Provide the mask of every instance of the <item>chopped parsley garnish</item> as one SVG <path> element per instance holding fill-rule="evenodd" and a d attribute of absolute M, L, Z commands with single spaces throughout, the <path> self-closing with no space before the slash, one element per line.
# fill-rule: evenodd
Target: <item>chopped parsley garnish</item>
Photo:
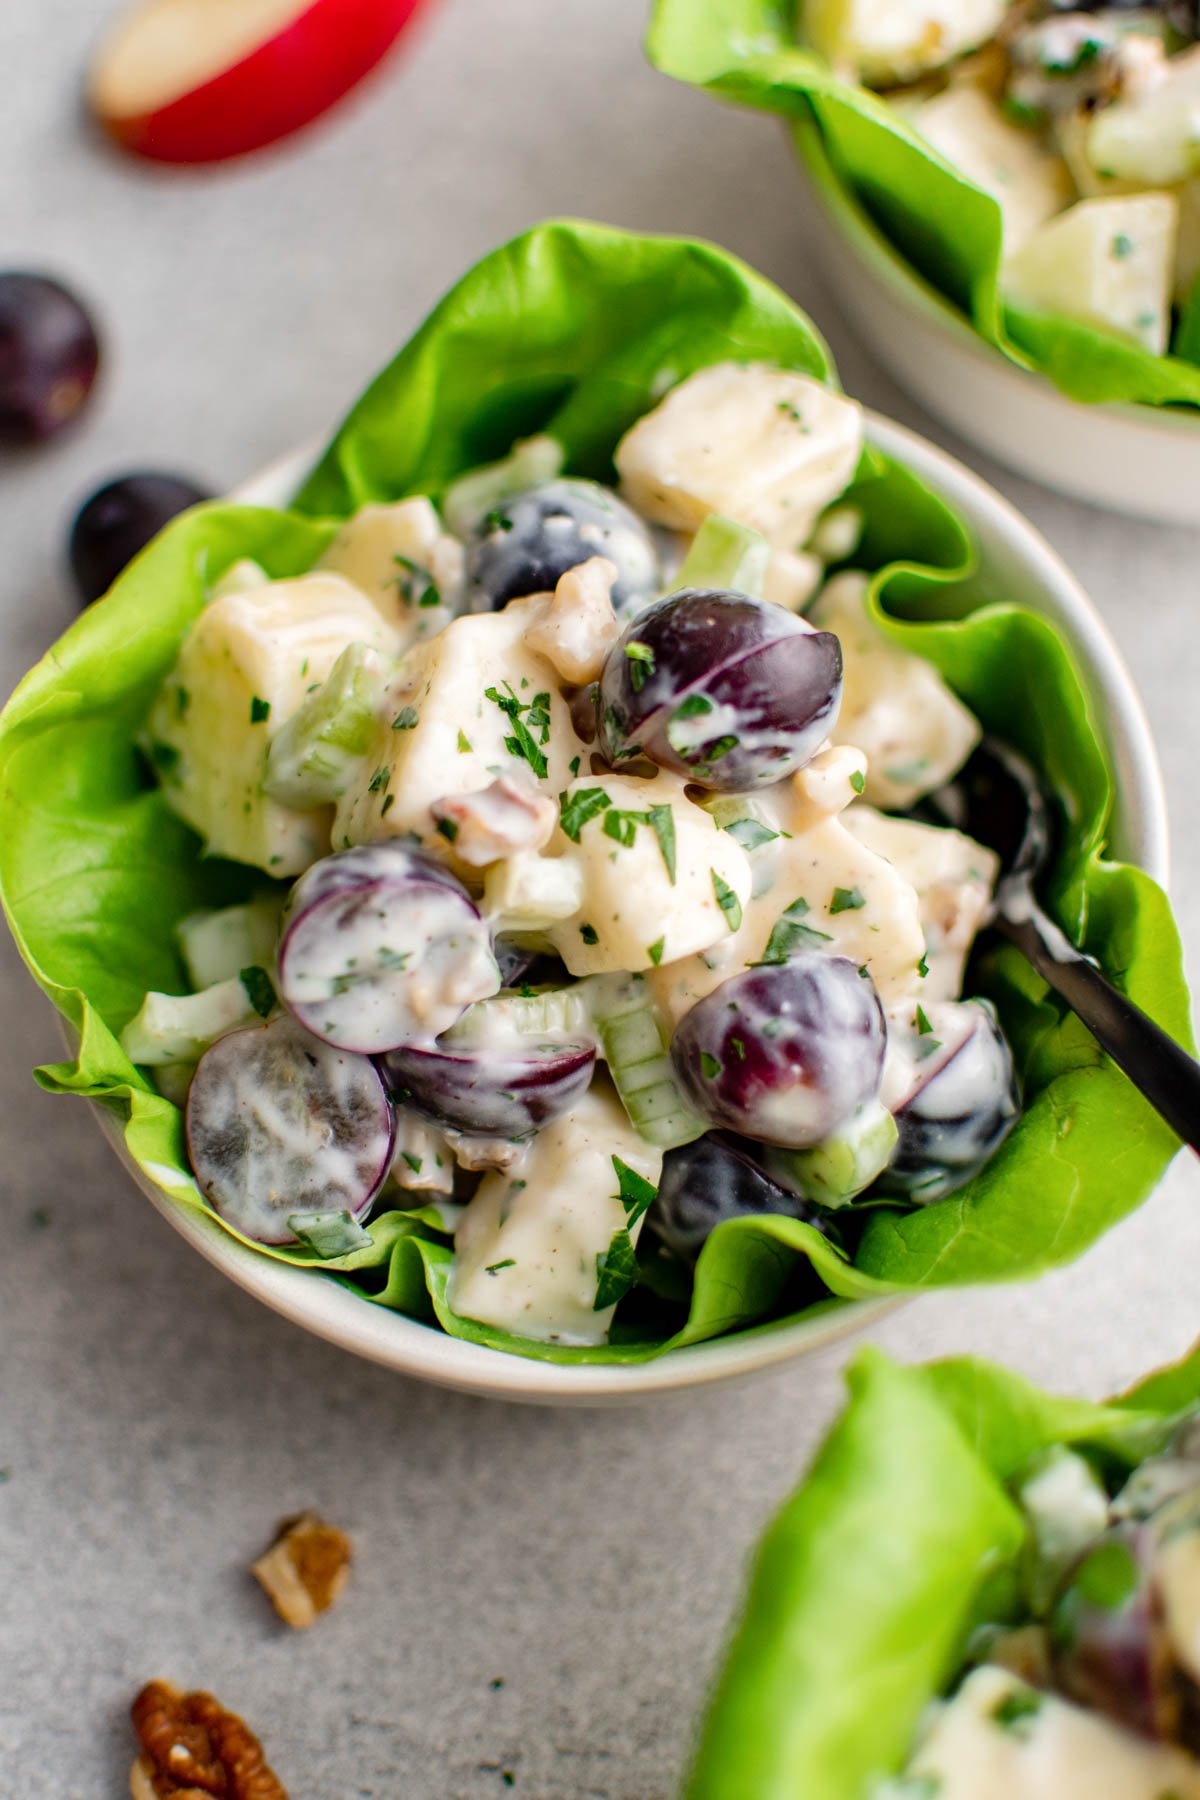
<path fill-rule="evenodd" d="M 927 954 L 923 954 L 916 966 L 919 976 L 923 978 L 928 976 L 929 968 Z"/>
<path fill-rule="evenodd" d="M 670 805 L 652 805 L 647 815 L 650 826 L 655 833 L 671 885 L 676 885 L 676 838 L 674 814 Z"/>
<path fill-rule="evenodd" d="M 711 713 L 713 709 L 712 702 L 704 695 L 697 693 L 688 696 L 675 708 L 668 723 L 666 733 L 668 742 L 675 751 L 682 755 L 695 747 L 693 733 L 677 730 L 678 726 L 690 719 Z"/>
<path fill-rule="evenodd" d="M 388 793 L 384 797 L 381 808 L 381 818 L 385 817 L 395 803 L 395 794 Z"/>
<path fill-rule="evenodd" d="M 507 532 L 513 528 L 513 521 L 501 508 L 494 508 L 486 514 L 483 523 L 484 534 L 491 534 L 498 531 Z"/>
<path fill-rule="evenodd" d="M 1124 232 L 1115 234 L 1111 243 L 1111 249 L 1113 257 L 1118 260 L 1126 260 L 1133 254 L 1135 246 L 1131 237 Z"/>
<path fill-rule="evenodd" d="M 560 822 L 565 835 L 578 844 L 583 826 L 599 813 L 607 810 L 612 804 L 610 797 L 602 787 L 593 787 L 579 790 L 569 797 L 565 792 L 560 796 Z"/>
<path fill-rule="evenodd" d="M 394 554 L 393 561 L 401 571 L 397 579 L 397 585 L 401 598 L 406 605 L 415 605 L 419 608 L 437 607 L 441 601 L 440 592 L 428 569 L 400 554 Z"/>
<path fill-rule="evenodd" d="M 830 915 L 836 915 L 844 911 L 861 909 L 865 904 L 865 897 L 857 887 L 851 888 L 835 887 L 829 909 Z"/>
<path fill-rule="evenodd" d="M 449 843 L 454 843 L 459 835 L 459 823 L 451 818 L 444 818 L 437 821 L 436 829 Z"/>
<path fill-rule="evenodd" d="M 148 745 L 148 753 L 151 761 L 160 773 L 168 775 L 176 771 L 181 759 L 181 753 L 177 747 L 155 739 Z"/>
<path fill-rule="evenodd" d="M 647 678 L 655 672 L 655 662 L 653 650 L 649 645 L 632 639 L 626 646 L 625 654 L 630 663 L 630 677 L 635 694 L 640 692 Z"/>
<path fill-rule="evenodd" d="M 419 1174 L 423 1167 L 423 1158 L 407 1150 L 402 1150 L 401 1154 L 404 1161 L 413 1173 Z"/>
<path fill-rule="evenodd" d="M 516 1259 L 509 1257 L 492 1264 L 485 1267 L 485 1272 L 492 1275 L 506 1268 L 516 1266 Z"/>
<path fill-rule="evenodd" d="M 807 901 L 801 896 L 786 908 L 772 929 L 766 946 L 757 966 L 781 964 L 798 951 L 832 939 L 829 935 L 803 923 L 810 909 Z"/>
<path fill-rule="evenodd" d="M 631 1229 L 639 1222 L 657 1195 L 657 1187 L 627 1165 L 620 1157 L 613 1155 L 611 1159 L 618 1182 L 618 1194 L 614 1197 L 619 1199 L 626 1213 L 627 1225 Z"/>
<path fill-rule="evenodd" d="M 388 946 L 383 946 L 378 950 L 376 958 L 377 967 L 384 970 L 393 971 L 399 971 L 404 970 L 411 959 L 411 952 L 405 952 L 397 951 Z"/>
<path fill-rule="evenodd" d="M 719 1060 L 707 1051 L 702 1051 L 700 1056 L 701 1072 L 708 1079 L 716 1079 L 722 1073 L 722 1066 Z"/>
<path fill-rule="evenodd" d="M 992 1717 L 1004 1730 L 1024 1732 L 1023 1727 L 1041 1711 L 1043 1697 L 1038 1693 L 1030 1691 L 1012 1691 L 1001 1698 L 992 1711 Z"/>
<path fill-rule="evenodd" d="M 655 942 L 647 947 L 647 954 L 653 966 L 660 967 L 665 945 L 665 937 L 661 937 Z"/>
<path fill-rule="evenodd" d="M 865 773 L 861 770 L 854 770 L 850 776 L 850 784 L 853 790 L 858 794 L 862 794 L 865 787 Z"/>
<path fill-rule="evenodd" d="M 593 1309 L 598 1312 L 616 1304 L 636 1285 L 639 1273 L 632 1239 L 628 1229 L 622 1228 L 614 1233 L 606 1251 L 596 1255 L 597 1286 Z"/>
<path fill-rule="evenodd" d="M 390 784 L 391 771 L 387 765 L 380 765 L 374 772 L 368 785 L 368 793 L 374 793 L 385 792 Z"/>
<path fill-rule="evenodd" d="M 537 776 L 544 777 L 549 767 L 542 747 L 548 742 L 550 723 L 550 697 L 548 692 L 539 693 L 529 702 L 519 700 L 510 683 L 506 682 L 507 694 L 494 687 L 487 688 L 484 695 L 501 709 L 512 725 L 512 735 L 505 738 L 505 747 L 511 755 L 525 760 Z"/>
<path fill-rule="evenodd" d="M 752 851 L 766 843 L 778 839 L 781 833 L 750 817 L 743 817 L 732 821 L 722 828 L 745 850 Z"/>
<path fill-rule="evenodd" d="M 598 943 L 598 933 L 593 925 L 585 923 L 580 926 L 580 934 L 584 943 L 588 945 L 594 945 Z"/>
<path fill-rule="evenodd" d="M 710 868 L 713 890 L 718 905 L 725 917 L 726 923 L 730 932 L 737 932 L 742 922 L 743 913 L 741 903 L 733 889 L 728 885 L 716 871 Z"/>
<path fill-rule="evenodd" d="M 457 746 L 460 753 L 471 753 L 473 748 L 472 744 L 463 731 L 459 729 L 457 737 Z"/>
<path fill-rule="evenodd" d="M 933 1028 L 923 1008 L 919 1004 L 916 1009 L 915 1022 L 918 1034 L 924 1036 L 932 1033 Z"/>
<path fill-rule="evenodd" d="M 271 704 L 257 696 L 253 696 L 251 700 L 249 718 L 252 725 L 264 722 L 269 718 L 271 710 Z"/>
<path fill-rule="evenodd" d="M 578 776 L 579 771 L 581 764 L 581 758 L 577 754 L 570 762 L 568 766 L 572 777 Z"/>
<path fill-rule="evenodd" d="M 910 762 L 893 765 L 884 771 L 885 777 L 890 781 L 901 786 L 919 785 L 926 773 L 929 765 L 927 758 L 916 758 Z"/>
<path fill-rule="evenodd" d="M 643 811 L 618 809 L 612 806 L 604 817 L 603 826 L 604 833 L 626 849 L 633 846 L 637 825 L 649 823 L 649 814 Z"/>
<path fill-rule="evenodd" d="M 176 708 L 177 716 L 181 718 L 186 714 L 190 701 L 190 692 L 183 686 L 179 684 L 176 688 Z"/>
<path fill-rule="evenodd" d="M 392 730 L 411 730 L 417 725 L 419 718 L 417 710 L 411 706 L 405 706 L 395 717 L 392 724 Z"/>
<path fill-rule="evenodd" d="M 239 973 L 239 979 L 245 991 L 250 1005 L 260 1017 L 266 1019 L 275 1007 L 276 1001 L 275 989 L 265 969 L 256 965 L 243 968 Z"/>

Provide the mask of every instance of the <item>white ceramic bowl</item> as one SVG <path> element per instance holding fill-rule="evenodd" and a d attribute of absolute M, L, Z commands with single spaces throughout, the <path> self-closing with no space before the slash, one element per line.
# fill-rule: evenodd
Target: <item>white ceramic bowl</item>
<path fill-rule="evenodd" d="M 912 269 L 829 166 L 815 131 L 805 131 L 800 159 L 817 203 L 814 219 L 823 270 L 837 297 L 874 354 L 896 381 L 930 412 L 1000 462 L 1056 490 L 1100 506 L 1172 524 L 1200 525 L 1200 411 L 1133 405 L 1086 405 L 1070 400 L 1044 376 L 1021 368 L 975 332 L 955 307 Z"/>
<path fill-rule="evenodd" d="M 130 1173 L 175 1229 L 238 1285 L 299 1325 L 369 1360 L 447 1386 L 494 1397 L 554 1404 L 615 1404 L 759 1372 L 865 1328 L 901 1302 L 897 1300 L 850 1304 L 821 1315 L 687 1348 L 639 1365 L 562 1366 L 492 1351 L 373 1305 L 336 1281 L 262 1257 L 225 1234 L 214 1218 L 174 1205 L 151 1184 L 129 1157 L 112 1116 L 97 1108 L 100 1124 Z M 971 525 L 981 546 L 980 596 L 1011 598 L 1053 621 L 1072 648 L 1114 771 L 1117 797 L 1112 833 L 1113 851 L 1165 883 L 1168 859 L 1165 802 L 1156 752 L 1138 696 L 1105 628 L 1081 588 L 1045 540 L 994 491 L 949 456 L 894 423 L 869 415 L 870 440 L 914 471 Z M 235 498 L 263 505 L 286 505 L 311 460 L 303 453 L 279 462 L 241 488 Z"/>

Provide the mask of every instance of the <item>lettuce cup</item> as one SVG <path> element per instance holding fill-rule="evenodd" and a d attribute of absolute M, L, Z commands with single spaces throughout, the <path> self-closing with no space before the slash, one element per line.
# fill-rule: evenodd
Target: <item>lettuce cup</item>
<path fill-rule="evenodd" d="M 70 1031 L 71 1060 L 37 1072 L 45 1088 L 92 1099 L 125 1164 L 171 1223 L 236 1280 L 300 1323 L 389 1365 L 478 1391 L 551 1400 L 618 1398 L 744 1373 L 831 1339 L 928 1285 L 1027 1278 L 1076 1256 L 1148 1194 L 1178 1146 L 1154 1113 L 1017 957 L 985 935 L 995 856 L 920 811 L 988 731 L 1036 767 L 1059 821 L 1045 897 L 1060 925 L 1174 1036 L 1190 1029 L 1177 933 L 1163 891 L 1165 839 L 1155 755 L 1129 682 L 1084 597 L 1036 534 L 965 470 L 842 395 L 821 338 L 779 291 L 716 248 L 577 224 L 547 224 L 495 253 L 463 278 L 353 409 L 314 468 L 303 457 L 169 525 L 25 680 L 0 718 L 0 886 L 17 944 Z"/>
<path fill-rule="evenodd" d="M 1118 1800 L 1183 1800 L 1200 1793 L 1199 1654 L 1196 1572 L 1200 1562 L 1200 1355 L 1196 1351 L 1109 1404 L 1095 1405 L 1046 1394 L 1002 1368 L 968 1358 L 902 1369 L 875 1350 L 863 1350 L 849 1370 L 850 1399 L 801 1485 L 770 1526 L 756 1555 L 744 1608 L 716 1683 L 685 1790 L 690 1800 L 770 1800 L 798 1794 L 821 1800 L 1067 1800 L 1076 1795 Z"/>
<path fill-rule="evenodd" d="M 998 0 L 950 11 L 931 0 L 876 13 L 818 2 L 782 9 L 759 0 L 658 0 L 646 45 L 662 72 L 785 119 L 816 203 L 813 222 L 825 272 L 850 316 L 897 381 L 966 438 L 1021 472 L 1091 502 L 1176 523 L 1195 524 L 1200 457 L 1200 190 L 1187 147 L 1189 97 L 1200 76 L 1195 27 L 1170 9 L 1020 7 Z"/>

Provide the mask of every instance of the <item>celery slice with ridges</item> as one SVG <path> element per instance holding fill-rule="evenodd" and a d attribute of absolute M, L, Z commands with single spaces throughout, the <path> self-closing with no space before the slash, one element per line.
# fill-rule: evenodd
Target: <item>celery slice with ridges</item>
<path fill-rule="evenodd" d="M 327 677 L 283 726 L 270 744 L 263 786 L 267 796 L 301 811 L 334 802 L 344 794 L 360 761 L 371 746 L 388 671 L 387 661 L 377 650 L 356 642 L 341 653 Z"/>
<path fill-rule="evenodd" d="M 603 1054 L 619 1096 L 636 1130 L 645 1140 L 664 1150 L 694 1141 L 708 1129 L 708 1122 L 692 1111 L 678 1086 L 669 1052 L 669 1031 L 641 975 L 613 975 L 594 977 L 591 984 L 591 1007 Z"/>
<path fill-rule="evenodd" d="M 766 1160 L 768 1172 L 784 1186 L 806 1199 L 831 1209 L 846 1206 L 886 1169 L 897 1141 L 898 1131 L 894 1117 L 881 1103 L 875 1102 L 836 1135 L 821 1144 L 804 1150 L 771 1149 Z"/>
<path fill-rule="evenodd" d="M 722 515 L 711 514 L 696 533 L 676 579 L 677 588 L 725 589 L 753 598 L 762 598 L 771 552 L 766 538 L 756 531 Z"/>

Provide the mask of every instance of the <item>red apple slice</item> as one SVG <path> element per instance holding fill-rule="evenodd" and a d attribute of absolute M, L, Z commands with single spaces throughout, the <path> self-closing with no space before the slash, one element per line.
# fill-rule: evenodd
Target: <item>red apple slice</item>
<path fill-rule="evenodd" d="M 101 48 L 91 70 L 88 101 L 103 127 L 122 147 L 153 160 L 189 164 L 221 160 L 261 148 L 308 124 L 345 95 L 379 62 L 419 5 L 421 0 L 143 0 L 118 22 Z"/>

